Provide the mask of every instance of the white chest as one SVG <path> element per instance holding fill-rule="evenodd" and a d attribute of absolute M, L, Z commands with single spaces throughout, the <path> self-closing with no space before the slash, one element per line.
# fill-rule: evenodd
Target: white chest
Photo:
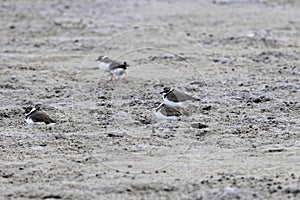
<path fill-rule="evenodd" d="M 157 118 L 157 119 L 162 120 L 169 120 L 174 121 L 178 120 L 178 117 L 174 116 L 166 116 L 164 115 L 160 112 L 155 112 L 155 114 Z"/>
<path fill-rule="evenodd" d="M 121 68 L 116 68 L 118 69 L 114 69 L 113 72 L 116 76 L 120 76 L 124 74 L 125 70 Z"/>
<path fill-rule="evenodd" d="M 166 98 L 163 98 L 165 104 L 172 107 L 184 107 L 185 106 L 187 102 L 175 102 L 171 101 Z"/>
<path fill-rule="evenodd" d="M 109 68 L 110 63 L 108 63 L 100 62 L 98 66 L 100 70 L 102 70 L 106 72 L 109 72 L 110 71 Z"/>
<path fill-rule="evenodd" d="M 25 120 L 27 124 L 35 124 L 35 123 L 32 119 L 31 117 L 27 117 Z"/>

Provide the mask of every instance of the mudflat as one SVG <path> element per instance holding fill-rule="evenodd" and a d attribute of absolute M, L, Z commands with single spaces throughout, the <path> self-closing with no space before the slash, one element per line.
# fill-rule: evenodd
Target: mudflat
<path fill-rule="evenodd" d="M 300 122 L 299 115 L 300 83 L 299 53 L 300 37 L 300 3 L 295 0 L 272 1 L 264 0 L 167 1 L 78 1 L 70 3 L 60 0 L 48 1 L 0 1 L 1 27 L 0 110 L 0 199 L 300 199 Z M 187 106 L 185 115 L 178 121 L 171 122 L 156 120 L 153 110 L 163 101 L 159 93 L 165 86 L 170 86 L 201 100 Z M 108 75 L 98 69 L 97 57 L 103 55 L 128 63 L 128 81 L 121 77 L 111 82 Z M 23 106 L 39 106 L 58 122 L 54 125 L 29 125 L 25 123 Z"/>

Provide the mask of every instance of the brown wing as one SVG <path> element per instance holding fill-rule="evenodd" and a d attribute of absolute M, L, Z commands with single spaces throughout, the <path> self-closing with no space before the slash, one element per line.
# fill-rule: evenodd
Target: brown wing
<path fill-rule="evenodd" d="M 179 102 L 190 101 L 194 101 L 197 99 L 195 98 L 190 96 L 179 91 L 175 90 L 172 91 L 172 92 L 168 94 L 168 99 L 172 100 L 174 102 Z"/>
<path fill-rule="evenodd" d="M 175 116 L 177 117 L 182 115 L 182 113 L 175 109 L 175 108 L 164 105 L 163 106 L 161 109 L 161 113 L 166 116 Z"/>
<path fill-rule="evenodd" d="M 54 119 L 53 121 L 47 114 L 43 112 L 37 111 L 38 112 L 34 112 L 31 116 L 31 117 L 34 122 L 44 122 L 45 124 L 54 123 Z"/>

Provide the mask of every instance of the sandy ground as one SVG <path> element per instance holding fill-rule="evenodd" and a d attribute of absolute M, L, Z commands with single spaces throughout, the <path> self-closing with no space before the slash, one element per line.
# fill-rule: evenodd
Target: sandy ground
<path fill-rule="evenodd" d="M 299 59 L 300 31 L 300 5 L 297 0 L 275 1 L 260 0 L 170 1 L 80 1 L 71 3 L 56 1 L 0 1 L 1 80 L 0 85 L 0 199 L 300 199 L 300 122 L 299 117 L 300 77 Z M 159 94 L 163 86 L 172 86 L 202 100 L 192 104 L 187 108 L 190 114 L 178 122 L 157 121 L 153 114 L 153 108 L 161 102 Z M 123 79 L 108 82 L 109 77 L 99 70 L 94 59 L 103 54 L 130 63 L 128 83 Z M 43 110 L 59 122 L 55 125 L 28 125 L 24 123 L 23 106 L 40 104 Z M 207 128 L 192 128 L 193 123 L 206 124 Z"/>

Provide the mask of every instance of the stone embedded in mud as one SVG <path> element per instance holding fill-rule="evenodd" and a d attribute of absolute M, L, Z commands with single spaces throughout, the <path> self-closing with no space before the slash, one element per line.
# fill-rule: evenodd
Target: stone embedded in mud
<path fill-rule="evenodd" d="M 251 99 L 252 101 L 252 102 L 256 103 L 260 103 L 264 102 L 271 101 L 271 99 L 267 97 L 263 96 L 262 96 L 255 98 Z"/>
<path fill-rule="evenodd" d="M 53 194 L 50 194 L 45 196 L 41 199 L 62 199 L 62 196 Z"/>
<path fill-rule="evenodd" d="M 111 108 L 112 106 L 112 104 L 107 102 L 99 102 L 95 104 L 97 105 L 95 106 L 102 106 L 100 107 L 104 106 L 108 108 Z"/>
<path fill-rule="evenodd" d="M 206 106 L 201 109 L 207 111 L 211 110 L 212 106 L 210 105 Z"/>
<path fill-rule="evenodd" d="M 125 134 L 125 132 L 120 131 L 116 131 L 114 132 L 108 133 L 108 137 L 123 137 Z"/>
<path fill-rule="evenodd" d="M 290 186 L 288 187 L 283 191 L 288 194 L 292 193 L 292 194 L 296 195 L 300 193 L 300 187 L 298 186 Z"/>
<path fill-rule="evenodd" d="M 270 149 L 265 152 L 269 153 L 273 153 L 285 151 L 285 149 L 283 148 L 273 148 L 275 149 Z"/>
<path fill-rule="evenodd" d="M 217 63 L 226 64 L 229 60 L 229 59 L 224 57 L 220 57 L 222 58 L 214 58 L 211 60 L 215 63 Z"/>
<path fill-rule="evenodd" d="M 0 115 L 1 118 L 10 118 L 10 115 L 5 112 L 1 112 Z"/>
<path fill-rule="evenodd" d="M 152 122 L 151 118 L 148 118 L 143 116 L 139 118 L 139 120 L 142 124 L 146 124 L 147 125 L 152 123 Z"/>
<path fill-rule="evenodd" d="M 197 137 L 201 137 L 207 134 L 209 132 L 206 130 L 202 130 L 194 135 Z"/>
<path fill-rule="evenodd" d="M 194 128 L 203 129 L 203 128 L 207 128 L 208 126 L 208 125 L 198 122 L 194 123 L 193 123 L 190 125 Z"/>

